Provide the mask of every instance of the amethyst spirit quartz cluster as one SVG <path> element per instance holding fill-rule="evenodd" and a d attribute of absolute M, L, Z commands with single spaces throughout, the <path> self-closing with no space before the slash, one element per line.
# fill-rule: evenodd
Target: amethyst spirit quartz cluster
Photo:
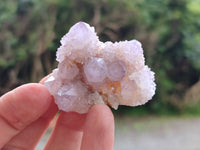
<path fill-rule="evenodd" d="M 56 59 L 59 63 L 57 68 L 53 70 L 52 74 L 48 78 L 44 83 L 48 90 L 54 97 L 55 101 L 59 108 L 59 109 L 67 112 L 72 111 L 80 113 L 86 113 L 91 106 L 98 103 L 107 104 L 116 109 L 121 105 L 135 106 L 143 104 L 150 100 L 155 93 L 156 86 L 154 82 L 154 73 L 145 64 L 142 46 L 140 42 L 136 40 L 126 41 L 122 41 L 113 43 L 109 41 L 104 43 L 99 40 L 95 32 L 94 27 L 92 27 L 86 23 L 82 22 L 79 22 L 72 26 L 67 34 L 61 39 L 61 46 L 57 49 Z"/>

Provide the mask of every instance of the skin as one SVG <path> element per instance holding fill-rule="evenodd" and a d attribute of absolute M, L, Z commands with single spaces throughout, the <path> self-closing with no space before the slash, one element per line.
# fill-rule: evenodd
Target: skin
<path fill-rule="evenodd" d="M 54 102 L 53 97 L 49 93 L 45 86 L 42 84 L 45 79 L 44 79 L 39 83 L 32 83 L 23 85 L 7 93 L 0 98 L 0 150 L 33 150 L 46 130 L 50 122 L 58 112 L 58 109 Z M 56 150 L 54 149 L 62 150 L 112 150 L 114 141 L 114 118 L 112 113 L 108 106 L 101 104 L 96 105 L 92 106 L 87 114 L 80 114 L 73 112 L 65 112 L 61 111 L 58 118 L 54 129 L 50 137 L 45 146 L 44 150 Z"/>

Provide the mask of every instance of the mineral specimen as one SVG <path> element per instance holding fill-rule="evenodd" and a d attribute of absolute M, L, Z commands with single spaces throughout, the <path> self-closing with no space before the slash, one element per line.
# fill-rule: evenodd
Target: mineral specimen
<path fill-rule="evenodd" d="M 57 53 L 58 68 L 54 69 L 52 73 L 45 82 L 45 85 L 54 97 L 56 103 L 61 110 L 66 111 L 74 111 L 80 113 L 86 113 L 92 105 L 100 103 L 107 104 L 116 109 L 118 108 L 118 105 L 126 105 L 133 106 L 142 105 L 152 98 L 155 93 L 156 86 L 154 82 L 154 74 L 144 63 L 143 49 L 142 48 L 141 43 L 136 40 L 117 42 L 114 43 L 110 42 L 100 42 L 94 30 L 94 28 L 83 22 L 79 22 L 70 28 L 69 32 L 61 39 L 61 46 L 58 48 Z"/>

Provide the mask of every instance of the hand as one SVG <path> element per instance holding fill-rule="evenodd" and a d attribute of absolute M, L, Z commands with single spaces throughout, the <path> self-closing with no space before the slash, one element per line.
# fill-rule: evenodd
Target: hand
<path fill-rule="evenodd" d="M 41 84 L 33 83 L 24 85 L 13 90 L 0 97 L 0 149 L 5 150 L 33 150 L 37 144 L 43 134 L 47 128 L 50 122 L 58 112 L 58 109 L 54 102 L 53 97 L 49 93 L 45 86 Z M 100 104 L 92 106 L 87 114 L 80 114 L 73 112 L 61 112 L 58 118 L 57 122 L 53 131 L 44 149 L 47 150 L 113 150 L 114 132 L 114 121 L 112 113 L 109 108 L 105 105 Z"/>

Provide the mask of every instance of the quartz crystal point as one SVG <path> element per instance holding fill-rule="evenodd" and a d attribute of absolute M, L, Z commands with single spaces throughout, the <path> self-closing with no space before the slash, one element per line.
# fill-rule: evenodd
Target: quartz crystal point
<path fill-rule="evenodd" d="M 100 42 L 95 32 L 94 28 L 83 22 L 79 22 L 72 26 L 67 34 L 61 39 L 61 46 L 57 49 L 56 59 L 59 63 L 58 68 L 54 69 L 52 73 L 45 82 L 45 85 L 54 97 L 56 103 L 60 109 L 67 112 L 72 111 L 80 113 L 86 113 L 91 106 L 98 103 L 107 104 L 116 109 L 121 105 L 135 106 L 143 104 L 150 100 L 155 93 L 156 86 L 154 82 L 154 73 L 145 65 L 142 46 L 141 43 L 136 40 L 116 42 L 115 43 L 109 42 Z"/>

